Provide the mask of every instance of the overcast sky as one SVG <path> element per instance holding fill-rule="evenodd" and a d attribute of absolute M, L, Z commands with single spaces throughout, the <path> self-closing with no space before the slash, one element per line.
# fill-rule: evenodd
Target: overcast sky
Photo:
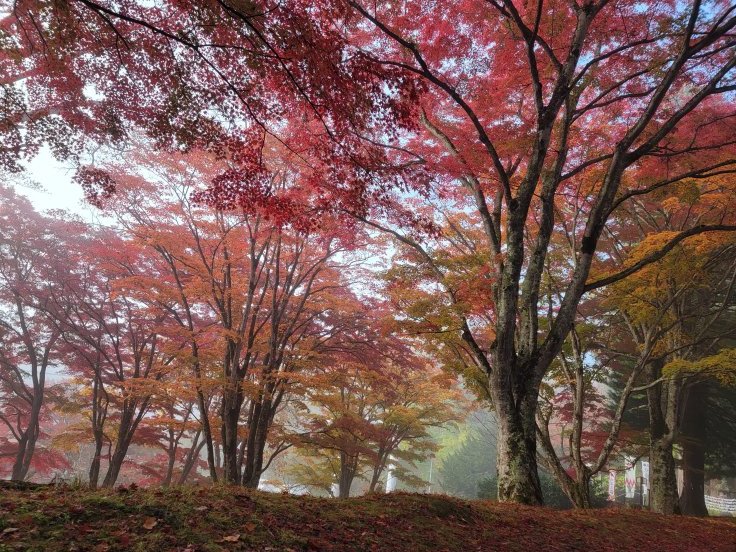
<path fill-rule="evenodd" d="M 28 169 L 26 173 L 12 179 L 17 192 L 26 196 L 31 200 L 37 211 L 44 211 L 50 209 L 63 209 L 76 213 L 88 221 L 94 221 L 97 217 L 96 209 L 85 202 L 82 187 L 72 181 L 73 171 L 69 164 L 65 164 L 55 160 L 48 150 L 44 148 L 39 155 L 27 164 Z M 33 189 L 26 184 L 30 182 L 37 184 L 40 189 Z"/>

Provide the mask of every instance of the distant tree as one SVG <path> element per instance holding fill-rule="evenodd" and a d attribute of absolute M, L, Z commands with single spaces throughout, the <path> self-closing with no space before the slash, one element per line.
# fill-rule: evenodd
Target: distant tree
<path fill-rule="evenodd" d="M 384 335 L 374 327 L 357 327 L 342 337 L 342 346 L 322 358 L 319 367 L 309 381 L 309 389 L 305 398 L 306 432 L 297 443 L 302 450 L 310 450 L 330 466 L 341 497 L 348 497 L 355 478 L 365 478 L 369 492 L 376 492 L 383 475 L 390 466 L 394 476 L 411 486 L 422 484 L 409 468 L 433 454 L 437 447 L 430 430 L 454 423 L 458 416 L 456 403 L 460 397 L 447 376 L 431 368 L 428 362 L 395 337 Z M 324 487 L 324 474 L 330 470 L 314 467 L 308 472 L 314 475 L 322 474 L 314 485 Z M 367 317 L 361 317 L 364 323 L 372 324 Z M 300 476 L 308 475 L 300 467 Z"/>
<path fill-rule="evenodd" d="M 727 320 L 734 301 L 734 285 L 735 272 L 733 235 L 729 233 L 696 237 L 675 247 L 667 256 L 645 268 L 636 275 L 613 286 L 611 300 L 617 307 L 625 325 L 639 350 L 639 358 L 646 361 L 642 374 L 649 412 L 651 491 L 652 510 L 668 513 L 679 511 L 675 474 L 674 444 L 678 441 L 686 414 L 688 396 L 692 399 L 690 409 L 697 420 L 704 403 L 698 398 L 705 388 L 697 387 L 699 378 L 715 371 L 724 374 L 722 369 L 727 362 L 728 350 L 723 350 L 726 339 L 733 338 L 734 328 Z M 638 224 L 643 240 L 632 252 L 630 262 L 635 262 L 688 223 L 688 219 L 716 216 L 727 208 L 734 190 L 730 179 L 705 180 L 701 183 L 684 183 L 678 196 L 669 198 L 661 211 L 647 214 L 634 208 L 628 213 Z M 703 473 L 702 454 L 698 453 L 698 472 Z M 643 238 L 648 227 L 660 230 Z M 703 514 L 703 503 L 698 511 Z"/>
<path fill-rule="evenodd" d="M 64 226 L 34 211 L 29 201 L 6 186 L 0 186 L 0 422 L 5 431 L 0 440 L 0 461 L 11 459 L 10 478 L 21 481 L 27 477 L 33 463 L 38 441 L 42 434 L 42 421 L 49 421 L 49 396 L 54 392 L 47 380 L 50 368 L 59 365 L 61 333 L 48 315 L 47 308 L 52 300 L 51 290 L 60 284 L 50 277 L 59 267 L 66 264 L 65 254 L 58 241 L 65 233 Z"/>

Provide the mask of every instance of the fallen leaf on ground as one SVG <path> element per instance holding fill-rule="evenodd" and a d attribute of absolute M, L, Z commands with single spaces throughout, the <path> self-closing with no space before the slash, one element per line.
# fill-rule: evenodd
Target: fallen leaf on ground
<path fill-rule="evenodd" d="M 154 528 L 158 523 L 157 519 L 153 517 L 147 517 L 144 522 L 143 525 L 144 529 L 150 530 Z"/>
<path fill-rule="evenodd" d="M 11 527 L 7 527 L 9 528 L 5 528 L 2 532 L 3 535 L 8 534 L 10 534 L 19 531 L 19 529 L 17 528 Z"/>
<path fill-rule="evenodd" d="M 244 525 L 245 530 L 251 533 L 255 530 L 257 526 L 256 524 L 252 522 L 249 522 Z"/>
<path fill-rule="evenodd" d="M 222 540 L 228 542 L 236 542 L 240 539 L 240 534 L 238 533 L 234 533 L 236 534 L 224 536 Z"/>

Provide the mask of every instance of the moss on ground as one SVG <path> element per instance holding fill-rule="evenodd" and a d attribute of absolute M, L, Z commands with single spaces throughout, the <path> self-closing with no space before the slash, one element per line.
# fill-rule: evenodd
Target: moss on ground
<path fill-rule="evenodd" d="M 94 491 L 68 487 L 22 486 L 0 483 L 0 551 L 163 551 L 201 552 L 230 551 L 434 551 L 596 551 L 736 551 L 736 523 L 730 520 L 665 517 L 635 510 L 563 511 L 500 504 L 488 501 L 464 501 L 443 496 L 399 493 L 338 500 L 264 493 L 237 488 L 193 486 L 167 489 L 123 489 Z"/>

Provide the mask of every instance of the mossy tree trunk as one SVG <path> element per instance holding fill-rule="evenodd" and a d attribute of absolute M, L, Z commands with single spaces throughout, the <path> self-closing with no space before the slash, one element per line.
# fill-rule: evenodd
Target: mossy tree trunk
<path fill-rule="evenodd" d="M 677 379 L 661 381 L 647 390 L 647 398 L 650 421 L 650 477 L 651 481 L 650 500 L 650 509 L 655 512 L 665 514 L 680 514 L 673 448 L 673 444 L 677 429 L 677 407 L 680 384 Z M 650 383 L 657 382 L 662 376 L 663 360 L 651 361 L 647 367 L 647 372 Z"/>

